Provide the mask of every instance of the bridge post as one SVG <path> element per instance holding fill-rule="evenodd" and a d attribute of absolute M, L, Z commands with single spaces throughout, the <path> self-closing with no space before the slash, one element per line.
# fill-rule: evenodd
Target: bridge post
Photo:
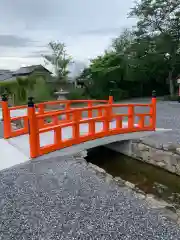
<path fill-rule="evenodd" d="M 40 142 L 38 130 L 38 125 L 36 117 L 36 113 L 34 104 L 33 99 L 33 97 L 29 97 L 28 100 L 28 117 L 29 131 L 29 135 L 30 153 L 30 157 L 33 158 L 37 157 L 39 156 Z"/>
<path fill-rule="evenodd" d="M 153 130 L 155 131 L 156 127 L 156 101 L 157 103 L 156 96 L 156 92 L 154 89 L 152 92 L 151 108 L 151 125 Z"/>
<path fill-rule="evenodd" d="M 3 94 L 2 97 L 2 108 L 3 118 L 4 134 L 4 138 L 7 139 L 11 137 L 11 122 L 10 111 L 8 107 L 8 98 L 6 94 Z"/>
<path fill-rule="evenodd" d="M 113 104 L 113 96 L 109 96 L 108 104 L 109 102 L 109 104 Z"/>
<path fill-rule="evenodd" d="M 109 97 L 108 104 L 110 105 L 109 110 L 109 117 L 111 120 L 112 113 L 113 115 L 113 110 L 111 106 L 113 103 L 113 96 L 110 95 Z"/>

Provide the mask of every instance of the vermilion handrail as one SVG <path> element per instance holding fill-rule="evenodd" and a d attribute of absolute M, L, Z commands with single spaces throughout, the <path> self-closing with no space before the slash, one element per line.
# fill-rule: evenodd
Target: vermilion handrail
<path fill-rule="evenodd" d="M 71 113 L 78 111 L 82 111 L 95 110 L 108 107 L 108 104 L 107 106 L 103 105 L 96 105 L 98 106 L 86 107 L 82 108 L 78 108 L 67 110 L 57 110 L 52 112 L 48 112 L 41 115 L 42 114 L 38 115 L 37 114 L 37 119 L 41 119 L 47 117 L 53 116 L 57 116 L 61 114 L 62 116 L 62 114 Z"/>
<path fill-rule="evenodd" d="M 106 105 L 101 105 L 82 108 L 70 109 L 71 110 L 58 111 L 51 113 L 46 113 L 38 115 L 34 115 L 34 122 L 32 126 L 30 125 L 31 130 L 37 132 L 32 134 L 37 139 L 30 139 L 30 146 L 32 145 L 34 147 L 30 148 L 30 154 L 32 158 L 45 154 L 49 153 L 56 150 L 76 144 L 91 140 L 116 134 L 125 133 L 135 132 L 140 131 L 154 131 L 156 124 L 156 99 L 153 95 L 151 103 L 147 104 L 112 104 L 112 102 Z M 63 114 L 72 114 L 72 120 L 66 123 L 56 124 L 42 128 L 38 128 L 38 121 L 50 116 L 53 118 L 57 119 L 57 116 Z M 40 134 L 51 131 L 55 132 L 54 133 L 54 143 L 46 146 L 40 147 Z M 72 127 L 72 139 L 62 140 L 62 129 L 66 127 Z M 89 128 L 88 134 L 81 136 L 80 131 L 80 124 L 84 124 L 82 123 L 87 123 Z M 128 113 L 124 113 L 118 114 L 113 113 L 112 109 L 118 107 L 128 107 Z M 135 113 L 135 107 L 148 107 L 150 108 L 149 112 L 141 113 Z M 100 133 L 95 131 L 95 126 L 96 122 L 103 122 L 103 129 Z M 125 129 L 123 126 L 123 117 L 128 117 L 128 125 Z M 115 119 L 116 123 L 115 129 L 110 129 L 110 123 L 112 119 Z M 83 119 L 81 113 L 85 111 L 88 111 L 88 118 Z M 145 117 L 150 117 L 150 124 L 146 126 L 145 123 Z M 92 113 L 93 110 L 98 110 L 98 116 L 94 117 Z M 135 125 L 135 117 L 139 117 L 139 121 L 138 125 Z M 38 142 L 35 148 L 34 144 Z M 35 126 L 35 130 L 33 130 L 33 126 Z"/>
<path fill-rule="evenodd" d="M 90 103 L 88 102 L 95 103 L 99 103 L 97 102 L 102 103 L 108 103 L 109 100 L 58 100 L 54 101 L 51 101 L 43 102 L 43 104 L 47 105 L 45 104 L 49 105 L 62 104 L 60 103 L 64 104 L 68 102 L 71 103 Z"/>
<path fill-rule="evenodd" d="M 4 138 L 8 138 L 28 133 L 28 117 L 26 116 L 11 117 L 11 111 L 15 110 L 26 109 L 27 109 L 27 105 L 9 107 L 7 102 L 8 100 L 6 96 L 5 96 L 1 98 L 3 99 L 0 103 L 2 107 L 3 113 L 3 118 L 5 119 L 4 124 Z M 88 105 L 90 107 L 97 103 L 107 103 L 112 100 L 109 97 L 109 100 L 59 100 L 46 102 L 40 103 L 35 104 L 36 112 L 37 116 L 42 114 L 47 113 L 47 112 L 45 108 L 47 105 L 56 105 L 61 104 L 65 105 L 64 109 L 67 111 L 71 108 L 71 104 L 78 103 L 84 103 Z M 17 121 L 18 120 L 23 120 L 24 122 L 24 127 L 20 129 L 16 130 L 12 130 L 11 126 L 11 122 L 13 121 Z M 45 126 L 53 125 L 55 123 L 46 123 L 43 119 L 39 119 L 38 126 L 41 128 Z M 66 121 L 70 121 L 70 116 L 67 112 L 66 117 Z M 47 111 L 49 112 L 53 112 L 60 111 L 58 110 L 51 109 Z M 56 123 L 61 122 L 65 122 L 63 121 L 59 121 Z"/>
<path fill-rule="evenodd" d="M 31 158 L 35 158 L 41 155 L 69 146 L 91 140 L 116 134 L 127 133 L 141 131 L 154 131 L 156 127 L 156 98 L 154 93 L 151 103 L 143 104 L 117 104 L 113 103 L 113 99 L 111 95 L 108 101 L 104 100 L 77 100 L 72 102 L 85 102 L 89 105 L 86 107 L 70 108 L 71 101 L 55 101 L 57 102 L 65 102 L 65 109 L 61 110 L 56 110 L 45 112 L 43 107 L 50 102 L 36 104 L 33 103 L 32 98 L 29 99 L 27 111 L 27 116 L 15 117 L 11 118 L 10 111 L 15 108 L 8 108 L 7 99 L 4 98 L 2 102 L 4 125 L 4 138 L 14 137 L 23 134 L 29 133 L 30 154 Z M 41 147 L 40 140 L 40 134 L 50 131 L 54 131 L 54 143 L 50 144 L 51 145 Z M 25 124 L 23 128 L 13 131 L 11 129 L 11 120 L 18 120 L 23 119 Z M 62 129 L 66 127 L 71 127 L 72 131 L 72 139 L 62 140 Z M 80 124 L 87 124 L 89 129 L 87 134 L 82 136 L 80 130 Z M 148 107 L 150 110 L 143 113 L 135 113 L 135 107 Z M 127 113 L 113 113 L 113 108 L 123 108 L 127 108 Z M 101 122 L 103 128 L 101 132 L 96 132 L 96 122 Z M 111 129 L 110 124 L 112 120 L 116 121 L 116 125 L 114 129 Z M 128 123 L 127 127 L 123 127 L 123 118 L 126 117 Z M 45 118 L 52 118 L 52 123 L 45 123 Z M 150 124 L 146 125 L 145 120 L 146 116 L 150 118 Z M 82 112 L 88 112 L 87 117 L 83 119 Z M 94 109 L 99 113 L 96 117 L 93 113 Z M 65 116 L 65 120 L 59 120 L 59 116 L 63 116 Z M 97 102 L 106 104 L 92 106 Z M 135 125 L 135 120 L 138 116 L 139 122 Z M 54 101 L 49 103 L 54 105 Z M 38 113 L 36 110 L 38 105 Z"/>
<path fill-rule="evenodd" d="M 78 110 L 82 110 L 82 108 L 74 108 L 76 109 L 64 110 L 55 110 L 52 112 L 47 112 L 43 114 L 39 114 L 37 117 L 37 119 L 42 119 L 46 117 L 50 117 L 57 116 L 61 114 L 72 113 Z M 153 105 L 151 104 L 112 104 L 111 107 L 132 107 L 130 106 L 135 107 L 150 107 Z M 83 107 L 83 111 L 93 110 L 97 110 L 99 109 L 108 107 L 108 105 L 96 105 L 98 106 L 87 107 Z M 141 115 L 144 113 L 136 113 L 136 115 Z M 150 113 L 145 113 L 145 115 L 150 115 Z"/>
<path fill-rule="evenodd" d="M 54 101 L 49 101 L 41 103 L 39 103 L 35 104 L 35 105 L 37 109 L 40 105 L 46 106 L 44 105 L 50 105 L 65 104 L 82 103 L 108 103 L 109 100 L 56 100 Z M 20 106 L 14 106 L 8 108 L 11 110 L 23 109 L 27 108 L 27 105 L 22 105 Z"/>

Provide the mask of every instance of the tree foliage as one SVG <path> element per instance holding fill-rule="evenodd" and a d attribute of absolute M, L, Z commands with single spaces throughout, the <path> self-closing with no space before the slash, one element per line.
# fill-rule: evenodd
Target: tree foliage
<path fill-rule="evenodd" d="M 170 88 L 170 94 L 174 96 L 174 84 L 173 77 L 175 77 L 175 67 L 178 60 L 180 47 L 180 0 L 169 0 L 168 2 L 164 0 L 141 0 L 141 2 L 136 4 L 131 13 L 131 16 L 135 16 L 139 19 L 137 24 L 136 33 L 137 38 L 151 38 L 151 39 L 155 38 L 159 40 L 157 43 L 158 49 L 157 53 L 162 54 L 168 59 L 167 64 L 169 72 L 168 73 L 168 80 Z"/>
<path fill-rule="evenodd" d="M 66 81 L 67 79 L 68 73 L 69 75 L 68 67 L 72 60 L 72 59 L 67 53 L 65 44 L 60 42 L 50 42 L 48 45 L 48 46 L 50 50 L 50 54 L 48 55 L 44 55 L 45 61 L 53 66 L 57 81 Z"/>
<path fill-rule="evenodd" d="M 150 95 L 152 90 L 156 88 L 158 95 L 163 95 L 170 94 L 172 97 L 176 92 L 177 88 L 176 83 L 176 79 L 179 74 L 180 64 L 180 0 L 169 0 L 168 5 L 166 0 L 142 0 L 137 2 L 131 12 L 130 17 L 132 16 L 137 18 L 137 24 L 131 29 L 126 29 L 116 38 L 112 40 L 112 45 L 110 51 L 105 51 L 103 55 L 99 56 L 92 60 L 88 68 L 86 68 L 78 78 L 85 83 L 86 87 L 91 96 L 98 98 L 107 97 L 111 88 L 113 91 L 116 99 L 127 97 L 146 96 Z"/>

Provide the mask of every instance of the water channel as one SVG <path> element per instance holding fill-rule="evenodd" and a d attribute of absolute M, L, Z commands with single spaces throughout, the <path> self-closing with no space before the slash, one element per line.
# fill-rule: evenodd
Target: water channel
<path fill-rule="evenodd" d="M 133 159 L 111 150 L 105 147 L 98 147 L 89 151 L 86 160 L 104 169 L 108 173 L 115 177 L 120 177 L 124 180 L 128 181 L 136 185 L 140 189 L 147 194 L 152 194 L 159 198 L 164 200 L 174 205 L 175 207 L 180 208 L 180 177 L 170 173 L 161 169 L 140 161 Z"/>

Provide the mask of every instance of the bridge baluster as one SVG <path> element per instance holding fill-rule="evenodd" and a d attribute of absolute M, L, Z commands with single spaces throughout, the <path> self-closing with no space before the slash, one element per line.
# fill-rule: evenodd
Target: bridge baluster
<path fill-rule="evenodd" d="M 143 129 L 144 127 L 145 120 L 145 116 L 140 116 L 140 118 L 138 124 L 139 128 Z"/>
<path fill-rule="evenodd" d="M 95 133 L 95 121 L 93 120 L 89 120 L 89 135 L 93 136 Z"/>
<path fill-rule="evenodd" d="M 128 108 L 128 128 L 131 129 L 134 127 L 134 106 L 133 105 L 129 105 Z"/>
<path fill-rule="evenodd" d="M 59 127 L 55 129 L 54 134 L 54 142 L 56 145 L 60 145 L 62 139 L 61 135 L 62 136 L 61 134 L 62 130 L 61 132 L 61 128 L 59 125 Z"/>
<path fill-rule="evenodd" d="M 59 123 L 59 121 L 58 116 L 53 116 L 53 123 L 54 125 L 58 125 Z"/>
<path fill-rule="evenodd" d="M 116 118 L 116 127 L 118 130 L 122 129 L 122 117 L 117 116 L 119 117 Z"/>
<path fill-rule="evenodd" d="M 108 134 L 109 130 L 109 124 L 111 116 L 111 110 L 112 108 L 109 104 L 105 109 L 105 119 L 103 125 L 103 132 L 104 130 L 105 134 Z"/>
<path fill-rule="evenodd" d="M 103 110 L 104 109 L 100 108 L 98 110 L 98 117 L 101 117 L 103 114 Z"/>
<path fill-rule="evenodd" d="M 54 142 L 57 146 L 61 141 L 61 128 L 59 127 L 55 129 L 54 132 Z M 54 125 L 58 125 L 59 123 L 59 121 L 58 116 L 53 116 L 53 121 Z"/>
<path fill-rule="evenodd" d="M 92 118 L 93 117 L 92 110 L 93 109 L 89 109 L 88 112 L 88 118 Z M 88 108 L 92 108 L 92 102 L 88 102 Z"/>
<path fill-rule="evenodd" d="M 79 124 L 80 116 L 80 112 L 79 110 L 75 110 L 73 113 L 73 117 L 74 125 L 72 126 L 73 130 L 73 141 L 74 139 L 76 143 L 77 140 L 77 144 L 78 143 L 77 139 L 78 141 L 80 134 L 80 128 Z"/>

